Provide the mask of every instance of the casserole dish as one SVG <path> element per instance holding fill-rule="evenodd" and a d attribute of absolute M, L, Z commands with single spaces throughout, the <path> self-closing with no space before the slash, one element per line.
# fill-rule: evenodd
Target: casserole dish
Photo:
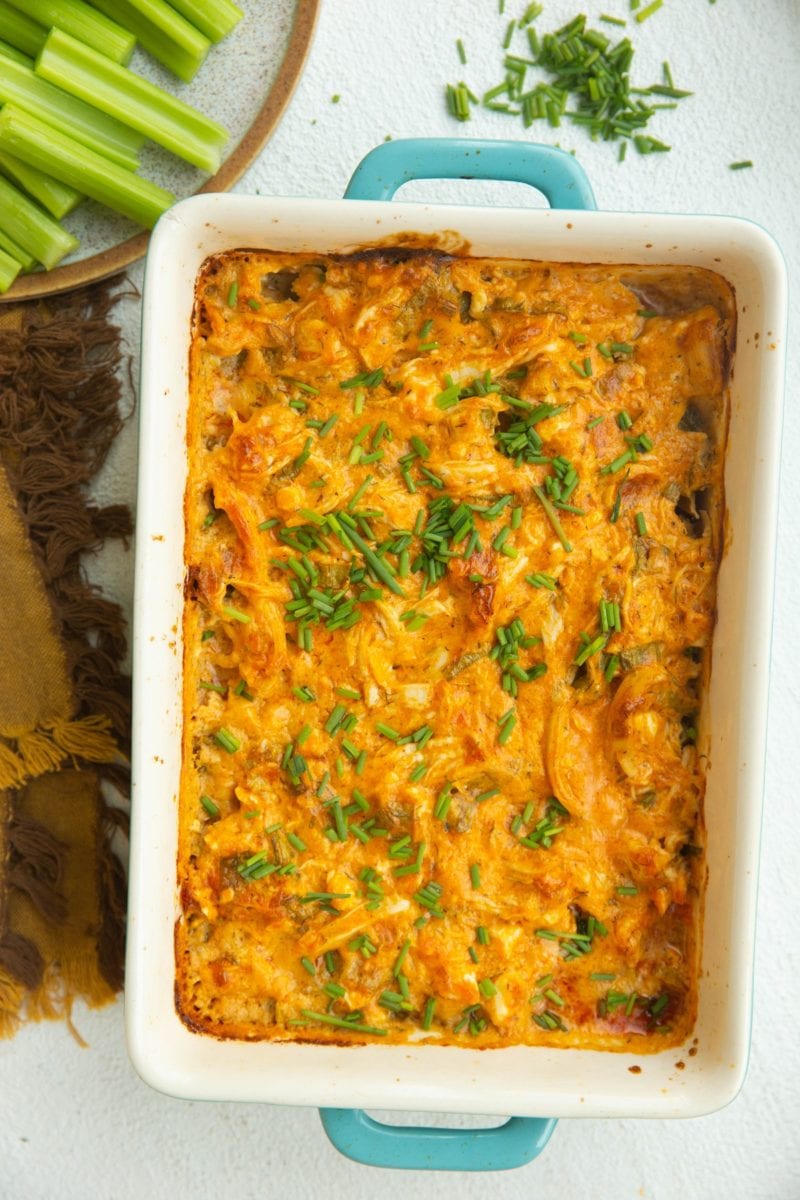
<path fill-rule="evenodd" d="M 574 159 L 555 150 L 503 143 L 397 142 L 381 147 L 365 159 L 348 188 L 349 203 L 206 195 L 179 204 L 162 219 L 152 241 L 145 283 L 134 651 L 134 801 L 126 1006 L 129 1049 L 136 1068 L 153 1087 L 184 1097 L 542 1116 L 692 1116 L 714 1110 L 732 1099 L 744 1079 L 749 1033 L 757 855 L 761 808 L 776 508 L 785 289 L 782 259 L 767 234 L 744 220 L 593 213 L 591 191 Z M 523 1046 L 484 1052 L 454 1047 L 316 1045 L 219 1041 L 193 1034 L 180 1022 L 174 1007 L 174 924 L 178 913 L 176 892 L 177 802 L 180 761 L 183 563 L 183 510 L 188 350 L 196 274 L 208 255 L 244 246 L 296 251 L 345 251 L 410 232 L 468 247 L 471 254 L 569 261 L 701 266 L 716 271 L 730 282 L 737 295 L 738 345 L 731 387 L 731 420 L 726 476 L 728 547 L 719 575 L 718 622 L 702 727 L 710 761 L 706 798 L 708 882 L 698 1023 L 686 1045 L 646 1056 Z M 552 211 L 500 210 L 384 203 L 409 178 L 477 176 L 528 181 L 548 195 Z M 494 1168 L 525 1160 L 547 1139 L 552 1121 L 473 1134 L 477 1166 Z M 350 1121 L 348 1152 L 368 1161 L 420 1166 L 392 1149 L 409 1130 L 380 1134 L 367 1117 L 331 1114 L 328 1131 Z M 464 1134 L 460 1134 L 436 1147 L 437 1166 L 466 1167 Z M 366 1128 L 371 1138 L 388 1139 L 386 1151 L 353 1145 Z"/>

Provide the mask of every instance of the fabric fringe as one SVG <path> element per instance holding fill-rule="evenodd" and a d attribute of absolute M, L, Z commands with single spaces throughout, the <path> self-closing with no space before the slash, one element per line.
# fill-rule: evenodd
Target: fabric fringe
<path fill-rule="evenodd" d="M 0 968 L 4 968 L 11 976 L 29 990 L 36 988 L 41 982 L 44 971 L 44 962 L 41 953 L 35 944 L 27 938 L 7 928 L 0 937 Z"/>
<path fill-rule="evenodd" d="M 0 742 L 0 789 L 19 788 L 29 779 L 58 768 L 70 759 L 94 763 L 112 761 L 119 756 L 118 742 L 111 731 L 111 722 L 107 715 L 90 715 L 71 721 L 57 721 L 48 729 L 16 734 L 12 731 L 0 731 L 8 740 Z M 15 748 L 8 742 L 16 742 Z"/>
<path fill-rule="evenodd" d="M 31 902 L 46 918 L 55 923 L 61 923 L 66 919 L 67 911 L 66 899 L 58 889 L 63 876 L 65 844 L 59 840 L 37 820 L 16 814 L 9 826 L 8 837 L 10 850 L 8 876 L 9 883 L 27 895 Z"/>
<path fill-rule="evenodd" d="M 121 829 L 127 839 L 129 823 L 127 813 L 104 804 L 104 816 L 98 858 L 98 882 L 101 923 L 97 944 L 99 970 L 114 993 L 122 989 L 124 980 L 125 940 L 125 926 L 127 907 L 127 880 L 122 864 L 112 845 L 117 833 Z"/>
<path fill-rule="evenodd" d="M 98 551 L 109 537 L 126 542 L 132 531 L 131 513 L 124 505 L 96 506 L 86 493 L 128 415 L 121 412 L 121 336 L 108 316 L 120 293 L 117 280 L 46 302 L 7 309 L 0 323 L 0 469 L 4 467 L 47 592 L 70 678 L 73 708 L 64 719 L 30 722 L 35 728 L 0 729 L 0 788 L 11 791 L 6 854 L 0 857 L 0 1038 L 13 1034 L 24 1019 L 70 1019 L 73 1003 L 78 997 L 94 1008 L 112 1001 L 123 980 L 126 873 L 116 850 L 127 829 L 127 814 L 105 803 L 93 774 L 64 768 L 97 763 L 96 775 L 111 784 L 124 804 L 129 792 L 130 678 L 119 668 L 127 650 L 125 619 L 120 609 L 88 581 L 81 557 Z M 94 779 L 95 799 L 84 789 Z"/>
<path fill-rule="evenodd" d="M 11 1037 L 16 1033 L 21 1023 L 21 1012 L 26 993 L 25 987 L 0 967 L 0 1039 Z"/>

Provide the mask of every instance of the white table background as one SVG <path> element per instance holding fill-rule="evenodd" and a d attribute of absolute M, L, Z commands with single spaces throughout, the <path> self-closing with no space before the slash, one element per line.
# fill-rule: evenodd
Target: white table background
<path fill-rule="evenodd" d="M 381 1171 L 351 1164 L 329 1146 L 314 1110 L 252 1105 L 192 1104 L 157 1095 L 137 1079 L 125 1055 L 121 1003 L 95 1014 L 78 1008 L 74 1020 L 90 1047 L 81 1050 L 63 1025 L 30 1026 L 0 1048 L 0 1200 L 184 1200 L 222 1196 L 338 1199 L 484 1197 L 548 1200 L 797 1200 L 800 1196 L 800 1080 L 798 913 L 800 909 L 800 807 L 795 796 L 800 773 L 797 630 L 800 625 L 800 472 L 800 434 L 795 381 L 800 375 L 800 306 L 796 298 L 790 323 L 784 459 L 752 1054 L 749 1077 L 737 1101 L 718 1114 L 689 1122 L 573 1120 L 561 1122 L 542 1158 L 523 1169 L 490 1177 Z M 642 26 L 628 25 L 636 47 L 633 83 L 659 82 L 662 59 L 669 58 L 677 84 L 696 92 L 675 111 L 661 113 L 651 132 L 674 146 L 672 153 L 616 161 L 616 147 L 594 143 L 577 127 L 522 129 L 520 121 L 479 110 L 470 124 L 459 126 L 444 113 L 442 84 L 464 78 L 479 92 L 502 77 L 499 45 L 508 19 L 521 13 L 527 0 L 507 0 L 507 14 L 498 16 L 497 0 L 325 0 L 306 72 L 278 131 L 239 188 L 273 195 L 339 196 L 359 159 L 386 136 L 455 135 L 541 139 L 575 151 L 593 181 L 599 208 L 737 214 L 764 224 L 782 246 L 794 285 L 800 265 L 800 87 L 800 5 L 797 0 L 670 0 Z M 426 183 L 406 186 L 403 198 L 517 205 L 539 202 L 522 184 Z M 135 430 L 131 426 L 119 440 L 99 490 L 106 499 L 134 500 Z M 130 611 L 131 562 L 121 549 L 109 549 L 92 571 Z M 580 10 L 571 0 L 547 0 L 539 29 L 554 29 Z M 627 0 L 590 0 L 584 11 L 627 16 Z M 138 312 L 132 303 L 124 313 L 131 350 L 136 353 Z M 461 68 L 453 45 L 462 36 L 470 64 Z M 731 173 L 729 162 L 750 158 L 755 169 Z"/>

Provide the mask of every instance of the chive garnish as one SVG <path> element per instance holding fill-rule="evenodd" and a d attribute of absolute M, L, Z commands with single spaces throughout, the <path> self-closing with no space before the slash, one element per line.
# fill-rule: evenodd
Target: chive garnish
<path fill-rule="evenodd" d="M 423 1012 L 421 1025 L 422 1029 L 428 1031 L 431 1027 L 437 1002 L 434 997 L 429 997 L 426 1002 Z"/>
<path fill-rule="evenodd" d="M 235 306 L 237 302 L 239 286 L 238 281 L 234 280 L 230 286 L 227 297 L 227 305 L 231 307 Z"/>
<path fill-rule="evenodd" d="M 644 538 L 647 534 L 647 529 L 646 520 L 644 515 L 641 511 L 636 513 L 635 521 L 638 534 Z"/>
<path fill-rule="evenodd" d="M 637 23 L 641 23 L 647 19 L 661 8 L 664 0 L 652 0 L 652 2 L 635 14 L 635 19 Z"/>
<path fill-rule="evenodd" d="M 383 368 L 377 368 L 377 369 L 359 374 L 339 383 L 339 387 L 346 390 L 359 387 L 363 387 L 371 389 L 377 386 L 383 381 L 384 375 Z"/>
<path fill-rule="evenodd" d="M 471 864 L 469 869 L 471 884 L 473 890 L 479 890 L 481 886 L 480 864 L 476 863 Z"/>
<path fill-rule="evenodd" d="M 638 895 L 638 888 L 632 885 L 618 886 L 616 890 L 619 895 L 629 896 Z"/>
<path fill-rule="evenodd" d="M 259 311 L 261 307 L 260 303 L 257 299 L 253 298 L 248 298 L 247 303 L 251 310 L 255 311 Z"/>
<path fill-rule="evenodd" d="M 497 993 L 497 989 L 494 983 L 489 978 L 478 981 L 478 988 L 482 995 L 487 998 L 493 998 Z"/>
<path fill-rule="evenodd" d="M 734 170 L 738 170 L 752 168 L 753 164 L 752 160 L 741 160 L 729 164 L 729 169 Z"/>
<path fill-rule="evenodd" d="M 232 606 L 228 605 L 222 605 L 222 612 L 231 619 L 238 622 L 246 624 L 251 622 L 251 616 Z"/>
<path fill-rule="evenodd" d="M 229 753 L 234 753 L 240 749 L 241 743 L 230 730 L 224 727 L 220 727 L 217 731 L 214 732 L 213 737 L 217 744 Z"/>
<path fill-rule="evenodd" d="M 540 487 L 536 486 L 532 490 L 542 506 L 547 517 L 563 548 L 568 553 L 572 551 L 572 547 L 566 536 L 557 513 L 551 502 Z"/>
<path fill-rule="evenodd" d="M 342 1018 L 337 1017 L 329 1013 L 319 1013 L 311 1010 L 301 1009 L 301 1015 L 306 1019 L 328 1024 L 339 1028 L 358 1032 L 362 1032 L 382 1036 L 386 1036 L 389 1030 Z"/>
<path fill-rule="evenodd" d="M 202 794 L 199 798 L 200 803 L 210 817 L 214 818 L 218 817 L 220 812 L 219 808 L 213 800 L 207 794 Z"/>

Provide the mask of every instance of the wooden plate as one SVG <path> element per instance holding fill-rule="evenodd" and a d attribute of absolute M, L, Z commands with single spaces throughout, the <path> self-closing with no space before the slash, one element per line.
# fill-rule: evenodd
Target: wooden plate
<path fill-rule="evenodd" d="M 207 60 L 190 85 L 183 84 L 138 49 L 130 66 L 222 123 L 231 133 L 231 150 L 213 177 L 208 177 L 155 146 L 147 145 L 142 152 L 143 173 L 182 198 L 200 191 L 227 191 L 254 161 L 277 124 L 297 84 L 312 38 L 321 0 L 237 0 L 246 15 L 237 28 L 221 45 L 212 48 Z M 150 234 L 92 201 L 85 201 L 63 223 L 82 241 L 79 250 L 56 269 L 21 276 L 0 301 L 13 301 L 59 293 L 100 280 L 127 268 L 145 254 Z"/>

